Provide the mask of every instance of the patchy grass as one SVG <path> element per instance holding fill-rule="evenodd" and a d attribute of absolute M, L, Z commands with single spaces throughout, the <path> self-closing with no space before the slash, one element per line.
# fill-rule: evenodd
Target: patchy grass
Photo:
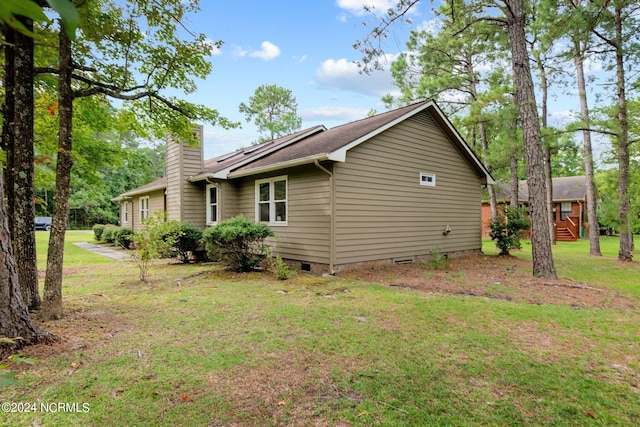
<path fill-rule="evenodd" d="M 35 412 L 2 414 L 1 425 L 91 426 L 150 425 L 230 426 L 511 425 L 639 425 L 640 421 L 640 319 L 638 283 L 623 284 L 627 268 L 639 273 L 637 264 L 628 264 L 619 272 L 608 272 L 619 264 L 610 256 L 602 261 L 603 269 L 593 273 L 593 282 L 573 275 L 572 264 L 586 258 L 579 250 L 562 246 L 556 252 L 559 275 L 605 289 L 608 275 L 620 276 L 614 291 L 624 292 L 625 304 L 611 305 L 600 303 L 581 307 L 552 300 L 541 292 L 538 304 L 515 298 L 516 293 L 537 292 L 536 288 L 518 287 L 530 271 L 524 250 L 514 258 L 487 257 L 484 261 L 453 260 L 449 271 L 432 271 L 417 265 L 368 270 L 373 280 L 356 273 L 336 279 L 302 275 L 280 282 L 263 273 L 232 274 L 214 265 L 184 265 L 163 261 L 154 266 L 149 284 L 137 282 L 137 268 L 131 263 L 102 262 L 84 266 L 70 264 L 64 283 L 66 318 L 43 326 L 62 337 L 57 345 L 26 348 L 23 354 L 39 359 L 35 367 L 20 367 L 19 386 L 2 389 L 2 401 L 79 403 L 79 411 Z M 414 282 L 440 283 L 438 293 L 402 285 L 411 272 Z M 476 297 L 446 290 L 482 285 L 493 294 Z M 500 275 L 478 284 L 478 262 Z M 514 300 L 494 297 L 512 293 Z M 558 294 L 571 289 L 557 286 Z"/>
<path fill-rule="evenodd" d="M 570 278 L 576 281 L 583 282 L 596 286 L 600 286 L 632 294 L 640 298 L 640 264 L 636 261 L 632 263 L 625 263 L 617 261 L 619 242 L 619 237 L 601 236 L 600 241 L 602 257 L 594 257 L 589 255 L 589 239 L 580 239 L 576 242 L 558 242 L 552 249 L 558 275 L 564 278 Z M 531 243 L 527 240 L 522 241 L 523 249 L 519 251 L 512 251 L 512 255 L 520 259 L 531 261 Z M 491 240 L 483 239 L 483 251 L 488 254 L 498 254 L 495 246 Z M 636 260 L 640 260 L 640 247 L 633 252 Z"/>

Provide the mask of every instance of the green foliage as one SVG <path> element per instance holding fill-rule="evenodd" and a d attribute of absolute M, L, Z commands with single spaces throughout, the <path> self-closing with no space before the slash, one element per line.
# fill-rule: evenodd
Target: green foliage
<path fill-rule="evenodd" d="M 260 265 L 268 253 L 268 246 L 263 243 L 266 238 L 274 236 L 273 231 L 265 225 L 253 222 L 243 215 L 239 215 L 230 219 L 223 221 L 216 226 L 208 229 L 204 232 L 203 238 L 208 253 L 214 253 L 218 251 L 221 259 L 231 269 L 242 272 L 251 271 Z"/>
<path fill-rule="evenodd" d="M 125 249 L 130 249 L 130 247 L 133 242 L 134 237 L 134 233 L 132 229 L 127 227 L 120 227 L 115 233 L 115 243 L 119 246 Z"/>
<path fill-rule="evenodd" d="M 509 255 L 509 249 L 520 249 L 520 239 L 524 231 L 528 230 L 530 226 L 530 220 L 526 214 L 526 208 L 506 207 L 504 214 L 499 214 L 490 222 L 491 231 L 489 234 L 492 240 L 494 240 L 497 248 L 501 250 L 500 255 Z"/>
<path fill-rule="evenodd" d="M 450 259 L 447 254 L 444 254 L 441 247 L 437 246 L 434 248 L 429 250 L 430 258 L 423 264 L 425 268 L 436 270 L 445 270 L 449 268 L 450 264 Z"/>
<path fill-rule="evenodd" d="M 101 242 L 102 238 L 106 225 L 102 224 L 95 224 L 93 227 L 94 237 L 95 235 L 95 240 L 99 242 L 100 240 Z"/>
<path fill-rule="evenodd" d="M 21 33 L 30 36 L 35 37 L 34 33 L 26 28 L 18 19 L 17 16 L 25 17 L 35 21 L 49 21 L 41 6 L 30 0 L 3 0 L 0 4 L 0 22 L 4 23 L 8 26 Z M 65 30 L 71 39 L 75 39 L 75 31 L 79 23 L 79 16 L 77 10 L 69 0 L 47 0 L 48 5 L 58 13 L 63 22 Z"/>
<path fill-rule="evenodd" d="M 114 225 L 108 224 L 109 225 L 105 225 L 104 230 L 102 236 L 102 241 L 109 244 L 114 244 L 115 242 L 116 233 L 119 229 L 119 227 Z"/>
<path fill-rule="evenodd" d="M 162 212 L 157 212 L 152 216 L 143 220 L 143 228 L 138 232 L 134 234 L 135 250 L 132 255 L 140 271 L 139 277 L 140 281 L 146 281 L 148 276 L 149 267 L 152 260 L 160 258 L 172 252 L 172 249 L 175 245 L 175 239 L 171 231 L 173 226 L 172 222 L 169 226 L 165 220 L 165 214 Z"/>
<path fill-rule="evenodd" d="M 283 260 L 279 255 L 274 257 L 267 258 L 267 267 L 268 271 L 272 273 L 277 279 L 282 280 L 286 280 L 290 278 L 296 274 L 296 272 L 291 270 L 287 264 Z"/>
<path fill-rule="evenodd" d="M 187 222 L 180 222 L 173 220 L 164 223 L 158 231 L 160 238 L 166 241 L 168 240 L 175 243 L 171 250 L 175 252 L 180 260 L 184 263 L 190 263 L 190 253 L 198 249 L 201 243 L 203 234 L 202 230 Z"/>
<path fill-rule="evenodd" d="M 245 113 L 248 123 L 253 119 L 260 132 L 264 133 L 257 142 L 269 141 L 281 136 L 289 134 L 301 128 L 302 120 L 297 114 L 297 104 L 296 99 L 290 90 L 274 85 L 262 85 L 256 89 L 255 94 L 249 98 L 249 105 L 241 103 L 239 107 L 240 112 Z"/>
<path fill-rule="evenodd" d="M 8 368 L 13 364 L 23 363 L 26 364 L 33 364 L 36 362 L 32 359 L 22 357 L 18 355 L 11 355 L 4 362 L 0 363 L 0 388 L 5 387 L 11 385 L 15 385 L 19 383 L 16 379 L 16 373 L 8 371 Z M 4 345 L 8 345 L 10 346 L 16 344 L 16 339 L 0 336 L 0 347 Z"/>

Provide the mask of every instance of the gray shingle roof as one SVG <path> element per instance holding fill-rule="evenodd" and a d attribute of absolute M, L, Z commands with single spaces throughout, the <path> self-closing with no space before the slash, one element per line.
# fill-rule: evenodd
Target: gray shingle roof
<path fill-rule="evenodd" d="M 584 200 L 586 195 L 586 176 L 582 175 L 581 176 L 563 177 L 558 177 L 552 178 L 553 193 L 552 197 L 554 202 Z M 497 190 L 496 188 L 498 200 L 509 199 L 511 192 L 509 184 L 499 183 Z M 527 182 L 526 180 L 520 180 L 518 194 L 520 201 L 528 201 L 529 196 Z"/>

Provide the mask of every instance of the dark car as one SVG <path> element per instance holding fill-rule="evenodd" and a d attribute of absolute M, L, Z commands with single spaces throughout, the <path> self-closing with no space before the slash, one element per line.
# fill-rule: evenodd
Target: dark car
<path fill-rule="evenodd" d="M 38 230 L 42 230 L 51 231 L 52 217 L 35 217 L 35 229 Z"/>

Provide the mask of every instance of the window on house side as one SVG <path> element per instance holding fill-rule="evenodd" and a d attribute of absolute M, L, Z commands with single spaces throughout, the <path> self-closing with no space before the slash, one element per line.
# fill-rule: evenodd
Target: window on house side
<path fill-rule="evenodd" d="M 420 177 L 419 184 L 424 186 L 428 186 L 435 187 L 436 185 L 436 176 L 435 174 L 420 172 Z"/>
<path fill-rule="evenodd" d="M 206 219 L 207 225 L 215 225 L 218 221 L 218 187 L 215 185 L 207 185 L 206 190 L 206 207 L 207 205 Z"/>
<path fill-rule="evenodd" d="M 256 221 L 263 222 L 273 225 L 286 225 L 287 221 L 287 176 L 280 176 L 256 181 Z"/>
<path fill-rule="evenodd" d="M 572 203 L 570 202 L 561 202 L 561 220 L 565 221 L 568 218 L 566 217 L 570 217 L 572 213 Z"/>
<path fill-rule="evenodd" d="M 149 198 L 150 197 L 146 196 L 145 197 L 141 197 L 139 200 L 140 206 L 140 218 L 141 222 L 144 219 L 149 217 Z"/>
<path fill-rule="evenodd" d="M 123 205 L 123 223 L 129 223 L 129 204 L 128 202 L 124 202 Z"/>

